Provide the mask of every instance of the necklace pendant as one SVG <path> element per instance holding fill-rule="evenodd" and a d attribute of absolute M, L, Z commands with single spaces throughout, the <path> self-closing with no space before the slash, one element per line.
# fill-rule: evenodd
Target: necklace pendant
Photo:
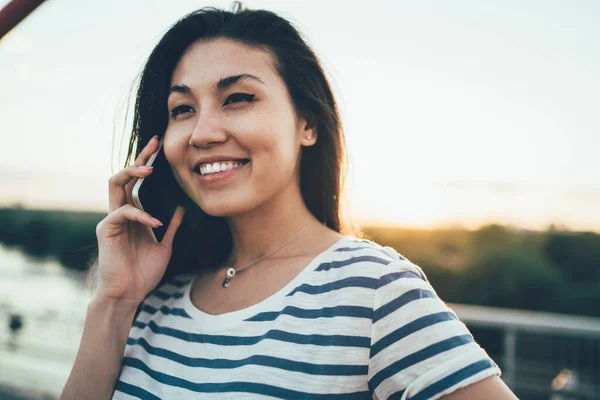
<path fill-rule="evenodd" d="M 233 277 L 236 273 L 236 270 L 233 268 L 229 268 L 226 273 L 226 276 L 222 284 L 223 287 L 226 288 L 228 287 L 229 283 Z"/>

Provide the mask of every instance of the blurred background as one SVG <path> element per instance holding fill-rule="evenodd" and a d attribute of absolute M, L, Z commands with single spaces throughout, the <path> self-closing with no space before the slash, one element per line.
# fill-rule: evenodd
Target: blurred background
<path fill-rule="evenodd" d="M 340 105 L 350 159 L 345 205 L 348 213 L 369 239 L 392 247 L 422 267 L 441 298 L 450 305 L 503 370 L 503 379 L 521 399 L 600 399 L 600 1 L 477 1 L 245 1 L 248 8 L 264 8 L 280 13 L 299 28 L 321 58 Z M 92 295 L 84 274 L 96 246 L 95 227 L 108 210 L 108 178 L 123 166 L 129 118 L 126 114 L 130 91 L 151 49 L 170 25 L 185 14 L 204 6 L 230 7 L 230 1 L 154 0 L 68 0 L 22 1 L 0 0 L 0 22 L 11 4 L 36 9 L 0 40 L 0 399 L 57 399 L 70 371 L 81 337 L 87 304 Z"/>

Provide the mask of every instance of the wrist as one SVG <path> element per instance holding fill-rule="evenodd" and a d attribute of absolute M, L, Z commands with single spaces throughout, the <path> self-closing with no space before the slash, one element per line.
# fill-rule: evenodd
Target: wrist
<path fill-rule="evenodd" d="M 119 299 L 108 297 L 98 293 L 96 293 L 89 303 L 88 308 L 95 311 L 101 311 L 114 317 L 119 316 L 133 316 L 137 310 L 141 302 L 137 300 L 121 298 Z"/>

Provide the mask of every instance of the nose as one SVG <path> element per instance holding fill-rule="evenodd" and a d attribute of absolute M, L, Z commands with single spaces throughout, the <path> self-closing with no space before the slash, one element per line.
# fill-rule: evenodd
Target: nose
<path fill-rule="evenodd" d="M 190 136 L 189 142 L 189 146 L 202 148 L 206 148 L 216 144 L 223 143 L 227 141 L 228 136 L 219 117 L 206 111 L 204 112 L 200 112 Z"/>

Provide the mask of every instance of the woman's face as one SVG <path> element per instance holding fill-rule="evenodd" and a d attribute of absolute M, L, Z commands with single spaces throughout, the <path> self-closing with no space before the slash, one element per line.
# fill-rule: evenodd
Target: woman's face
<path fill-rule="evenodd" d="M 188 195 L 208 214 L 218 216 L 232 216 L 253 209 L 281 193 L 295 193 L 289 188 L 298 187 L 300 146 L 315 144 L 316 132 L 306 128 L 306 122 L 297 116 L 284 82 L 275 69 L 270 53 L 227 39 L 198 42 L 190 47 L 181 58 L 173 73 L 168 101 L 169 121 L 165 135 L 164 148 L 166 157 L 179 183 Z M 221 171 L 214 174 L 217 165 Z"/>

